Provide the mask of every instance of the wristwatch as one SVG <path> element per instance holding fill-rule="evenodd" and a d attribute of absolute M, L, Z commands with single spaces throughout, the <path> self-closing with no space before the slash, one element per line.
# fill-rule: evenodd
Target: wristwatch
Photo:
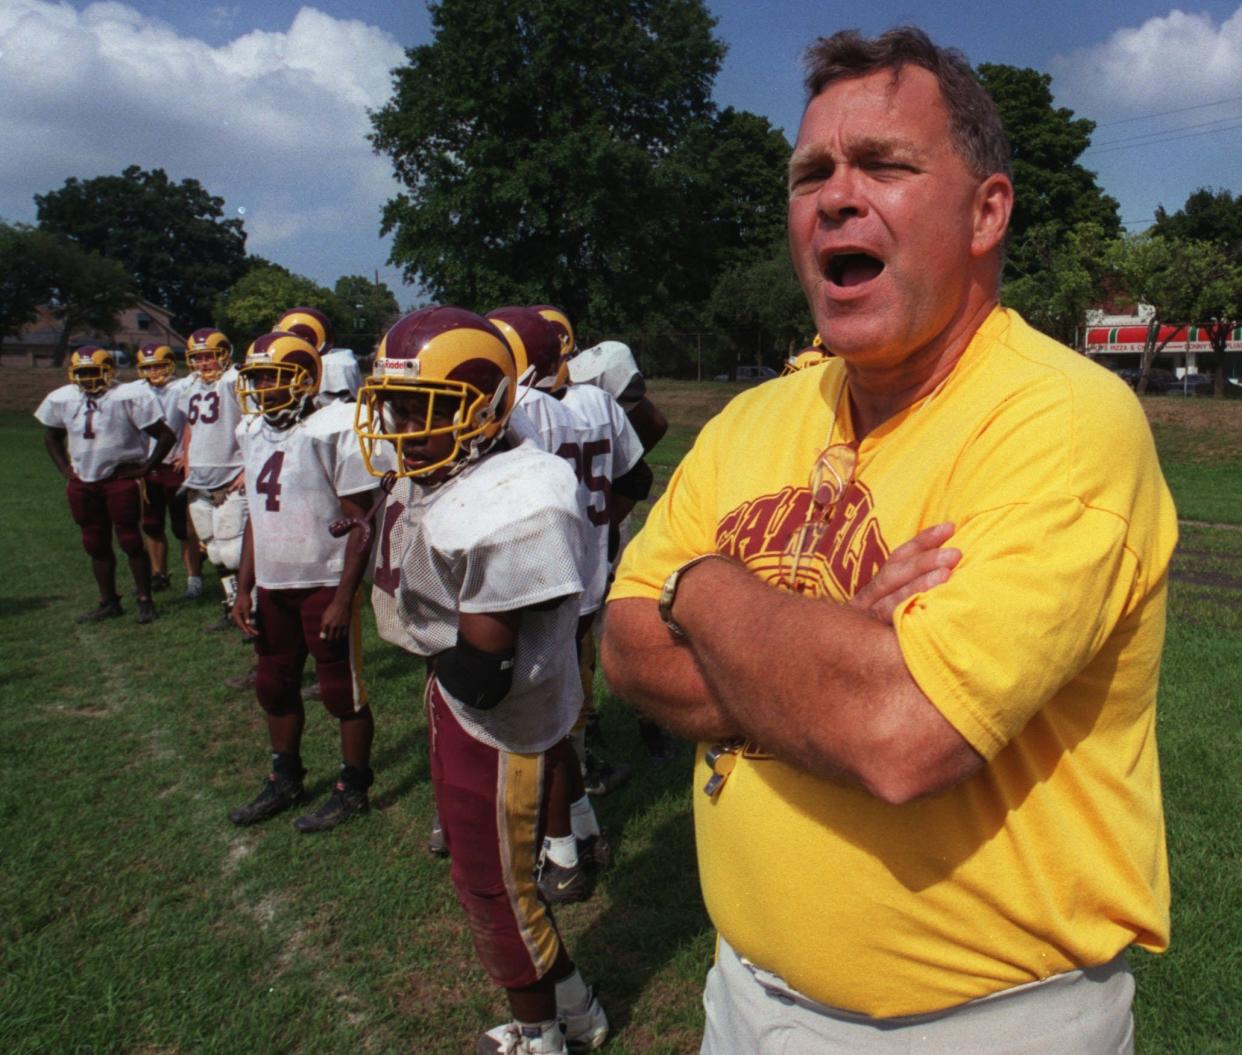
<path fill-rule="evenodd" d="M 664 581 L 658 600 L 658 612 L 661 619 L 672 634 L 678 638 L 686 638 L 686 633 L 673 618 L 672 609 L 680 579 L 690 568 L 703 561 L 713 558 L 728 559 L 726 555 L 713 552 L 699 555 L 685 562 L 673 570 Z"/>

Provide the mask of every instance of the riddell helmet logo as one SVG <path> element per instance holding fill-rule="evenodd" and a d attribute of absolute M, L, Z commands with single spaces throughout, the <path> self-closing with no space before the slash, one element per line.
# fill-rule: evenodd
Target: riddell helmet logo
<path fill-rule="evenodd" d="M 847 488 L 818 535 L 818 542 L 803 554 L 792 590 L 802 594 L 847 600 L 868 583 L 890 554 L 874 512 L 871 493 L 864 485 L 855 480 Z M 762 496 L 738 506 L 721 520 L 716 531 L 717 551 L 739 559 L 753 573 L 772 585 L 792 586 L 781 580 L 783 571 L 788 576 L 792 561 L 785 555 L 796 532 L 805 524 L 812 496 L 806 487 L 788 487 L 776 494 Z"/>
<path fill-rule="evenodd" d="M 375 367 L 375 373 L 382 377 L 393 377 L 407 379 L 417 379 L 420 375 L 420 361 L 416 359 L 381 358 L 376 360 Z"/>

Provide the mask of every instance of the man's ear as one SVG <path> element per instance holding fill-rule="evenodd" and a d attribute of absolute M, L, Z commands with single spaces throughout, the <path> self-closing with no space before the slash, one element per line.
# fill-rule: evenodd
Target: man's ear
<path fill-rule="evenodd" d="M 1003 242 L 1013 207 L 1013 187 L 1009 178 L 1001 173 L 995 173 L 983 180 L 975 193 L 974 214 L 974 228 L 971 246 L 974 256 L 983 256 L 993 251 Z"/>

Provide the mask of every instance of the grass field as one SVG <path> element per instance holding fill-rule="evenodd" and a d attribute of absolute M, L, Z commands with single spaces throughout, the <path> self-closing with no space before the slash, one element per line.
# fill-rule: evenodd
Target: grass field
<path fill-rule="evenodd" d="M 0 378 L 0 529 L 6 541 L 0 593 L 0 731 L 10 769 L 0 794 L 0 1051 L 13 1052 L 225 1053 L 460 1052 L 506 1011 L 475 962 L 444 864 L 423 852 L 431 811 L 418 665 L 368 634 L 365 663 L 378 719 L 372 815 L 325 836 L 301 837 L 282 819 L 246 831 L 231 827 L 225 813 L 257 790 L 267 763 L 259 711 L 251 698 L 225 690 L 220 679 L 245 669 L 250 658 L 236 639 L 201 633 L 215 607 L 168 599 L 156 624 L 139 629 L 131 618 L 78 628 L 71 617 L 95 602 L 87 564 L 30 411 L 55 378 L 48 372 L 6 370 Z M 1202 1053 L 1242 1051 L 1237 995 L 1242 929 L 1237 891 L 1242 840 L 1237 675 L 1242 663 L 1242 405 L 1157 397 L 1147 401 L 1167 475 L 1186 520 L 1173 574 L 1171 621 L 1163 674 L 1160 729 L 1175 896 L 1174 946 L 1165 957 L 1136 956 L 1140 1052 Z M 608 754 L 634 763 L 637 779 L 596 805 L 620 852 L 592 901 L 559 914 L 572 952 L 600 988 L 616 1030 L 609 1052 L 688 1053 L 698 1050 L 701 981 L 710 961 L 713 938 L 699 899 L 689 815 L 690 749 L 664 768 L 646 761 L 629 711 L 606 697 L 601 710 Z M 663 483 L 707 415 L 737 390 L 731 386 L 664 382 L 652 390 L 674 425 L 653 459 Z M 324 714 L 311 707 L 305 747 L 313 795 L 325 795 L 336 763 L 334 728 Z"/>

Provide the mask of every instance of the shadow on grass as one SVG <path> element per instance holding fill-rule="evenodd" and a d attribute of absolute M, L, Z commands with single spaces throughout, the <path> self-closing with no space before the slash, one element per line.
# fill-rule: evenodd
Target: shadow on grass
<path fill-rule="evenodd" d="M 67 600 L 69 595 L 61 594 L 48 594 L 27 597 L 5 598 L 0 608 L 0 621 L 22 618 Z"/>

